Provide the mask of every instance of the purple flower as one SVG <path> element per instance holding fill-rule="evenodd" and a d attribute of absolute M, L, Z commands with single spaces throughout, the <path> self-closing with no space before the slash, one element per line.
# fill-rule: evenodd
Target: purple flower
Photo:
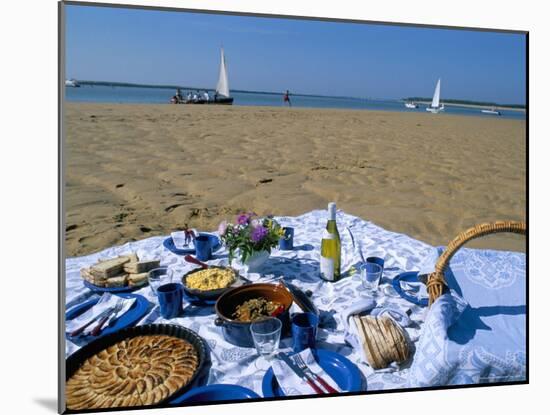
<path fill-rule="evenodd" d="M 240 225 L 244 225 L 248 224 L 248 222 L 251 216 L 248 214 L 242 213 L 244 214 L 240 214 L 237 218 L 237 223 Z"/>
<path fill-rule="evenodd" d="M 256 243 L 259 242 L 267 235 L 268 231 L 265 227 L 261 226 L 259 226 L 252 229 L 251 236 L 250 236 L 252 241 Z"/>

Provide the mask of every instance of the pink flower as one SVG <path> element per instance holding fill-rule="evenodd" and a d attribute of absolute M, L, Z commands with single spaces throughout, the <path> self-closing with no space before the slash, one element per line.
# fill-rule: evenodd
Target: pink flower
<path fill-rule="evenodd" d="M 228 226 L 228 222 L 225 220 L 219 224 L 218 231 L 219 235 L 222 236 L 226 234 Z"/>
<path fill-rule="evenodd" d="M 261 224 L 261 220 L 257 219 L 252 219 L 250 222 L 251 226 L 255 228 L 256 227 L 260 226 Z"/>

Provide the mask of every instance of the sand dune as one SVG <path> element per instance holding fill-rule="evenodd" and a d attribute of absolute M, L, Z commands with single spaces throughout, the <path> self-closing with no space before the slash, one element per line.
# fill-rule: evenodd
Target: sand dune
<path fill-rule="evenodd" d="M 481 222 L 502 219 L 524 220 L 526 215 L 526 126 L 524 121 L 462 116 L 364 111 L 258 107 L 241 107 L 108 104 L 70 104 L 66 105 L 66 246 L 68 256 L 87 254 L 113 245 L 169 232 L 186 224 L 206 230 L 215 229 L 219 221 L 243 210 L 253 210 L 260 214 L 295 215 L 314 209 L 325 208 L 328 201 L 336 201 L 339 208 L 391 230 L 405 233 L 434 245 L 443 245 L 467 227 Z M 525 250 L 523 237 L 500 235 L 473 242 L 471 246 L 516 250 Z"/>

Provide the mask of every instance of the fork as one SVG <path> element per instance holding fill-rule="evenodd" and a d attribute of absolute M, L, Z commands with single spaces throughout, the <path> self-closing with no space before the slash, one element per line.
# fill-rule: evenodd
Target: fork
<path fill-rule="evenodd" d="M 340 393 L 335 389 L 322 378 L 312 371 L 307 365 L 303 359 L 299 354 L 295 354 L 297 355 L 293 356 L 297 365 L 305 372 L 309 374 L 313 379 L 319 383 L 330 393 Z"/>
<path fill-rule="evenodd" d="M 116 315 L 122 308 L 124 300 L 121 298 L 119 298 L 115 306 L 112 310 L 112 311 L 106 314 L 98 323 L 92 330 L 91 333 L 92 336 L 98 336 L 100 333 L 104 324 L 112 315 Z"/>

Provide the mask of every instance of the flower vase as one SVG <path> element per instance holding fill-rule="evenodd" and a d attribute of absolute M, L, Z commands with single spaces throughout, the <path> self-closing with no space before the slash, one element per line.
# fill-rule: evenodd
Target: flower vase
<path fill-rule="evenodd" d="M 269 251 L 264 250 L 262 251 L 256 251 L 251 254 L 243 264 L 240 259 L 235 259 L 241 266 L 246 267 L 247 271 L 252 273 L 257 272 L 261 269 L 264 263 L 266 262 L 270 255 Z"/>

